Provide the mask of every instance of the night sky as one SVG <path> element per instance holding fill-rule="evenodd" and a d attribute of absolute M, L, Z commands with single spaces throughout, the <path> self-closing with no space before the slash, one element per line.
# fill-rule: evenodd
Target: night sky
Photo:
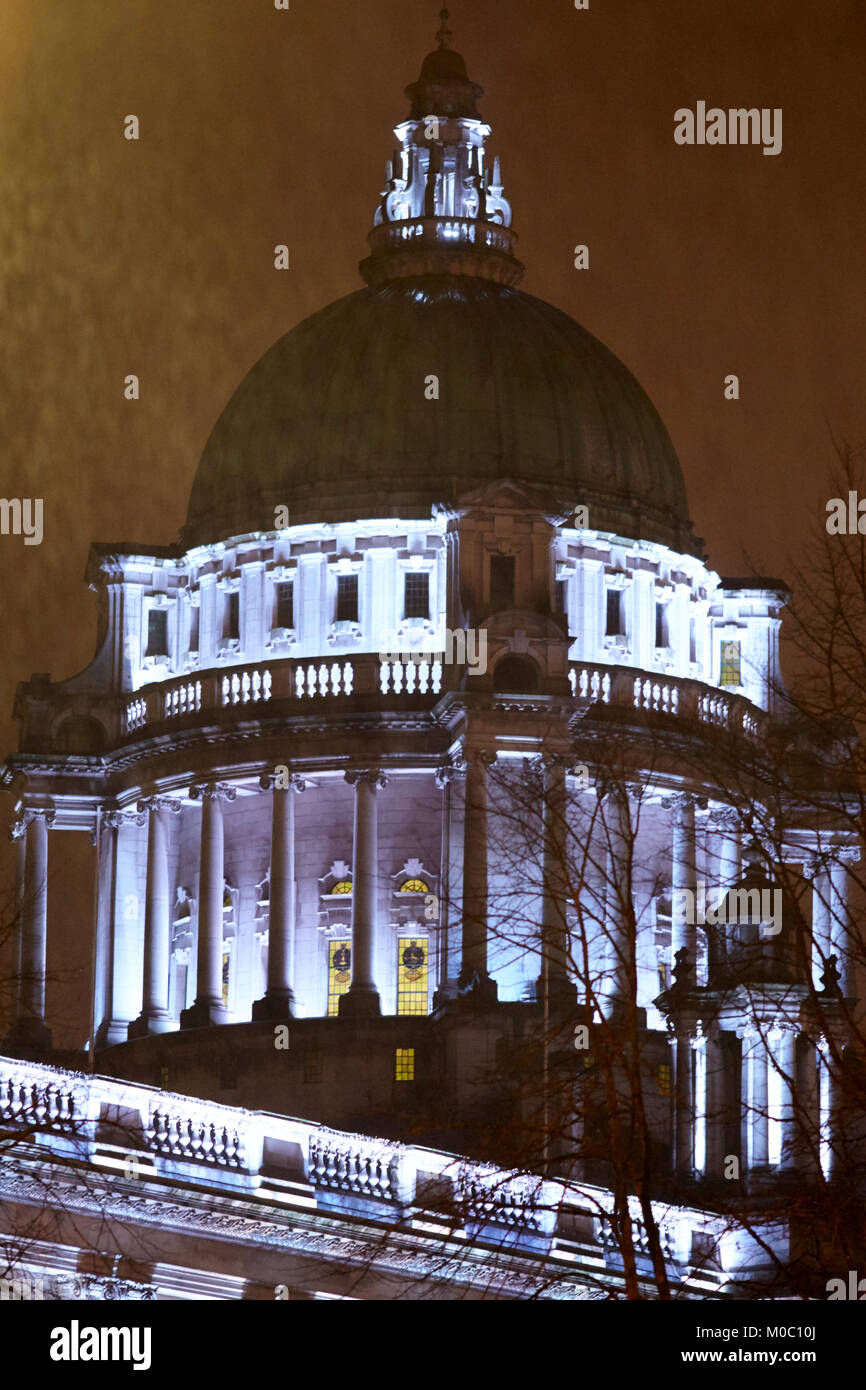
<path fill-rule="evenodd" d="M 399 0 L 292 0 L 288 13 L 259 0 L 3 0 L 0 45 L 0 496 L 44 498 L 43 545 L 0 536 L 3 654 L 0 711 L 4 749 L 18 741 L 11 714 L 15 683 L 40 670 L 62 679 L 88 663 L 95 643 L 95 600 L 81 582 L 90 541 L 171 542 L 183 522 L 191 480 L 208 433 L 238 380 L 271 343 L 306 315 L 361 285 L 357 271 L 393 141 L 390 128 L 409 113 L 403 91 L 434 44 L 439 4 Z M 486 93 L 479 106 L 492 131 L 527 272 L 522 288 L 570 312 L 626 362 L 659 408 L 682 462 L 697 531 L 722 574 L 746 573 L 748 554 L 764 573 L 782 575 L 827 499 L 832 435 L 862 444 L 864 428 L 864 159 L 866 16 L 861 0 L 592 0 L 586 12 L 566 0 L 459 0 L 450 6 L 453 43 Z M 673 142 L 674 110 L 707 105 L 783 108 L 783 152 L 767 158 L 758 147 L 680 147 Z M 86 946 L 91 914 L 88 844 L 82 835 L 59 856 L 52 836 L 51 916 L 64 912 L 64 936 Z M 273 269 L 273 247 L 285 241 L 291 249 L 291 271 Z M 123 119 L 134 112 L 142 124 L 138 143 L 123 139 Z M 124 401 L 123 378 L 140 375 L 141 401 Z M 573 269 L 574 244 L 590 245 L 590 270 Z M 742 399 L 725 401 L 722 381 L 738 373 Z"/>

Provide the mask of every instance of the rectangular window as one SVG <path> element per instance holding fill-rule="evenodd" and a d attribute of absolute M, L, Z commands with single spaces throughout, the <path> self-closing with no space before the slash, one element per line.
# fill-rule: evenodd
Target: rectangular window
<path fill-rule="evenodd" d="M 278 628 L 294 629 L 294 614 L 293 591 L 294 586 L 292 581 L 277 582 L 275 600 L 275 617 L 274 626 Z"/>
<path fill-rule="evenodd" d="M 429 619 L 429 574 L 425 572 L 412 572 L 405 575 L 404 599 L 404 618 Z"/>
<path fill-rule="evenodd" d="M 658 970 L 659 991 L 664 993 L 668 988 L 668 966 L 664 963 L 658 963 Z"/>
<path fill-rule="evenodd" d="M 515 556 L 493 555 L 490 560 L 490 611 L 494 612 L 514 607 L 515 585 Z"/>
<path fill-rule="evenodd" d="M 606 636 L 623 636 L 622 611 L 622 594 L 620 590 L 608 588 L 606 599 Z"/>
<path fill-rule="evenodd" d="M 189 648 L 190 652 L 198 652 L 199 648 L 200 616 L 200 611 L 199 607 L 192 607 L 190 611 L 189 638 Z"/>
<path fill-rule="evenodd" d="M 741 683 L 741 645 L 739 641 L 722 641 L 720 645 L 720 686 L 740 687 Z"/>
<path fill-rule="evenodd" d="M 672 1073 L 670 1065 L 666 1064 L 662 1064 L 658 1067 L 657 1078 L 658 1088 L 661 1094 L 668 1097 L 672 1095 Z"/>
<path fill-rule="evenodd" d="M 568 608 L 568 584 L 566 580 L 556 580 L 556 612 L 560 614 L 567 614 Z"/>
<path fill-rule="evenodd" d="M 328 1002 L 327 1013 L 329 1017 L 337 1017 L 339 1010 L 339 998 L 348 991 L 351 981 L 351 943 L 349 939 L 339 939 L 328 942 Z"/>
<path fill-rule="evenodd" d="M 395 1052 L 395 1081 L 413 1081 L 415 1068 L 415 1050 L 411 1048 L 397 1048 Z"/>
<path fill-rule="evenodd" d="M 358 622 L 358 575 L 337 575 L 336 613 L 334 618 L 338 622 Z"/>
<path fill-rule="evenodd" d="M 667 605 L 656 601 L 655 608 L 655 646 L 658 648 L 667 647 L 669 643 Z"/>
<path fill-rule="evenodd" d="M 691 663 L 697 663 L 698 658 L 697 653 L 697 642 L 696 619 L 690 618 L 690 656 L 689 658 Z"/>
<path fill-rule="evenodd" d="M 223 636 L 228 639 L 239 639 L 239 601 L 240 595 L 236 589 L 226 594 L 224 613 L 224 631 Z"/>
<path fill-rule="evenodd" d="M 146 655 L 152 657 L 168 656 L 167 635 L 167 624 L 168 614 L 165 608 L 151 608 L 148 612 L 148 637 Z"/>
<path fill-rule="evenodd" d="M 228 1007 L 230 982 L 231 955 L 230 951 L 224 950 L 222 956 L 222 1001 L 224 1006 Z"/>
<path fill-rule="evenodd" d="M 398 941 L 398 972 L 397 1015 L 427 1016 L 428 1008 L 428 940 L 424 938 L 410 938 L 400 937 Z"/>

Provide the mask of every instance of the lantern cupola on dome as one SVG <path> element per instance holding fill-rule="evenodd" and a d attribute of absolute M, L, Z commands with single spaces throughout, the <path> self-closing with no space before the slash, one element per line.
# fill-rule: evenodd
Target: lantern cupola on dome
<path fill-rule="evenodd" d="M 455 274 L 476 276 L 506 285 L 517 285 L 524 269 L 513 253 L 516 235 L 511 229 L 511 206 L 504 196 L 499 160 L 487 161 L 485 143 L 491 128 L 480 119 L 476 104 L 484 90 L 469 79 L 464 58 L 449 47 L 448 11 L 443 9 L 438 47 L 424 59 L 419 80 L 405 89 L 411 104 L 410 117 L 393 130 L 398 144 L 386 166 L 386 181 L 368 239 L 371 253 L 359 266 L 363 277 L 371 286 L 421 274 Z"/>

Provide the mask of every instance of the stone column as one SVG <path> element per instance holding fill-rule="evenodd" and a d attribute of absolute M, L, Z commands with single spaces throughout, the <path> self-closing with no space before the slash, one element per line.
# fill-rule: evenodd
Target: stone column
<path fill-rule="evenodd" d="M 675 965 L 677 952 L 684 948 L 688 951 L 691 965 L 697 967 L 697 884 L 695 818 L 695 798 L 686 792 L 664 799 L 663 804 L 673 809 L 672 830 L 672 911 L 671 966 Z"/>
<path fill-rule="evenodd" d="M 137 893 L 124 893 L 119 867 L 121 830 L 144 825 L 145 815 L 109 810 L 102 813 L 98 830 L 97 912 L 95 975 L 101 982 L 100 992 L 104 1001 L 96 1022 L 95 1044 L 99 1048 L 125 1042 L 138 1005 L 141 972 L 137 963 L 139 910 Z"/>
<path fill-rule="evenodd" d="M 272 824 L 270 872 L 267 986 L 265 996 L 253 1002 L 252 1019 L 284 1020 L 292 1017 L 296 919 L 295 853 L 295 797 L 304 790 L 304 779 L 290 772 L 287 781 L 269 775 L 261 779 L 262 789 L 272 788 Z"/>
<path fill-rule="evenodd" d="M 6 1044 L 11 1051 L 40 1052 L 51 1048 L 51 1033 L 45 1022 L 45 996 L 47 949 L 47 845 L 48 829 L 55 819 L 55 811 L 41 808 L 26 808 L 17 822 L 14 833 L 24 836 L 23 867 L 23 886 L 20 898 L 20 965 L 17 989 L 17 1012 Z"/>
<path fill-rule="evenodd" d="M 456 777 L 466 770 L 462 759 L 453 759 L 436 769 L 435 782 L 442 794 L 442 808 L 438 918 L 436 933 L 436 986 L 433 1002 L 434 1009 L 457 996 L 459 967 L 453 967 L 455 941 L 452 927 L 455 917 L 453 897 L 455 888 L 452 861 L 452 810 L 453 794 L 452 785 Z"/>
<path fill-rule="evenodd" d="M 10 826 L 10 838 L 16 845 L 15 912 L 15 972 L 13 984 L 12 1011 L 13 1024 L 20 1016 L 24 933 L 24 924 L 23 909 L 25 897 L 26 865 L 26 819 L 20 815 Z"/>
<path fill-rule="evenodd" d="M 747 1171 L 767 1167 L 769 1159 L 768 1136 L 768 1087 L 766 1043 L 759 1029 L 751 1025 L 742 1030 L 743 1046 L 743 1086 L 744 1098 L 743 1115 L 744 1137 L 743 1152 Z"/>
<path fill-rule="evenodd" d="M 190 1028 L 224 1024 L 228 1018 L 222 997 L 222 963 L 224 871 L 224 838 L 222 802 L 235 800 L 236 788 L 226 784 L 212 783 L 190 788 L 190 798 L 202 800 L 202 819 L 197 954 L 197 997 L 192 1007 L 181 1012 L 181 1028 Z"/>
<path fill-rule="evenodd" d="M 679 1179 L 687 1179 L 694 1175 L 694 1132 L 695 1116 L 694 1095 L 693 1048 L 695 1041 L 687 1027 L 677 1030 L 674 1051 L 675 1069 L 675 1171 Z"/>
<path fill-rule="evenodd" d="M 487 940 L 488 912 L 487 835 L 487 769 L 495 760 L 495 755 L 482 750 L 467 752 L 467 764 L 464 833 L 464 873 L 462 927 L 462 957 L 459 985 L 461 995 L 470 996 L 479 1002 L 497 1002 L 497 986 L 488 973 Z"/>
<path fill-rule="evenodd" d="M 723 1178 L 726 1152 L 726 1117 L 727 1113 L 726 1058 L 723 1033 L 716 1024 L 711 1024 L 707 1030 L 706 1043 L 705 1097 L 704 1106 L 706 1141 L 705 1175 L 708 1180 L 714 1181 Z"/>
<path fill-rule="evenodd" d="M 850 864 L 859 861 L 859 849 L 852 847 L 835 851 L 829 870 L 829 937 L 830 953 L 836 956 L 836 967 L 839 973 L 839 989 L 843 998 L 852 999 L 856 994 L 855 964 L 856 954 L 853 950 L 851 938 L 852 933 L 848 902 Z"/>
<path fill-rule="evenodd" d="M 839 1065 L 836 1059 L 841 1044 L 838 1039 L 831 1040 L 825 1037 L 818 1042 L 819 1072 L 819 1107 L 820 1137 L 819 1158 L 825 1178 L 831 1181 L 844 1167 L 844 1134 L 841 1115 L 842 1094 L 839 1076 Z"/>
<path fill-rule="evenodd" d="M 779 1168 L 784 1170 L 793 1169 L 796 1161 L 796 1122 L 795 1099 L 796 1067 L 796 1042 L 797 1032 L 793 1025 L 782 1024 L 774 1027 L 770 1034 L 770 1053 L 767 1065 L 775 1070 L 780 1098 L 778 1122 L 780 1126 L 780 1149 Z"/>
<path fill-rule="evenodd" d="M 632 835 L 628 790 L 622 786 L 599 792 L 604 798 L 602 821 L 603 833 L 607 841 L 604 934 L 607 964 L 604 992 L 604 1013 L 609 1017 L 625 1008 L 629 1001 L 636 1005 L 635 951 L 636 946 L 628 905 L 631 894 Z"/>
<path fill-rule="evenodd" d="M 339 1017 L 369 1018 L 380 1017 L 381 1003 L 375 977 L 378 913 L 378 852 L 377 791 L 386 785 L 386 778 L 379 769 L 348 770 L 344 777 L 355 788 L 353 840 L 352 947 L 352 980 L 348 991 L 339 1000 Z"/>
<path fill-rule="evenodd" d="M 554 1006 L 574 1007 L 576 992 L 568 971 L 569 953 L 567 910 L 567 868 L 566 863 L 567 843 L 567 804 L 566 783 L 567 761 L 556 755 L 542 758 L 544 785 L 543 798 L 542 929 L 542 980 L 546 979 L 549 999 Z"/>
<path fill-rule="evenodd" d="M 175 1025 L 169 1011 L 169 984 L 171 937 L 168 843 L 168 816 L 180 814 L 182 803 L 170 797 L 155 796 L 139 800 L 137 809 L 148 814 L 148 834 L 142 1012 L 129 1029 L 129 1037 L 133 1038 L 171 1031 Z"/>
<path fill-rule="evenodd" d="M 833 953 L 830 912 L 831 908 L 831 893 L 830 876 L 821 860 L 814 858 L 806 862 L 805 871 L 812 881 L 812 920 L 811 941 L 812 971 L 813 983 L 816 990 L 822 990 L 822 979 L 828 959 Z"/>

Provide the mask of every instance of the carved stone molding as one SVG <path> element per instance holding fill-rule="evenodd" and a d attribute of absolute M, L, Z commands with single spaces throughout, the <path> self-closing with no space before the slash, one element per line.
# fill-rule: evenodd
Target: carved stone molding
<path fill-rule="evenodd" d="M 346 782 L 353 786 L 359 783 L 367 783 L 375 789 L 381 789 L 386 786 L 388 779 L 384 772 L 377 768 L 368 768 L 364 769 L 347 769 L 344 774 Z"/>
<path fill-rule="evenodd" d="M 139 799 L 137 803 L 138 812 L 165 812 L 176 815 L 181 812 L 182 806 L 180 801 L 172 797 L 161 795 L 154 795 Z"/>
<path fill-rule="evenodd" d="M 191 785 L 189 792 L 190 799 L 197 800 L 234 801 L 237 796 L 237 788 L 231 784 L 215 782 L 204 784 Z"/>

